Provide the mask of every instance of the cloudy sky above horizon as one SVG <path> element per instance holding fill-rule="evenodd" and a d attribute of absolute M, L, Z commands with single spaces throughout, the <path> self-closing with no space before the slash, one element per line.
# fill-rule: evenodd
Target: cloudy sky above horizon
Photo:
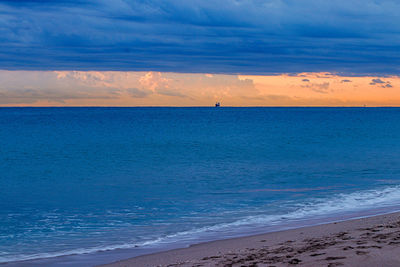
<path fill-rule="evenodd" d="M 371 106 L 398 106 L 400 102 L 400 96 L 398 92 L 400 85 L 400 78 L 396 76 L 376 77 L 366 77 L 344 76 L 327 73 L 308 73 L 272 75 L 233 75 L 144 72 L 101 71 L 0 71 L 0 106 L 209 106 L 220 100 L 224 106 Z"/>
<path fill-rule="evenodd" d="M 265 106 L 303 106 L 400 105 L 399 83 L 400 59 L 400 2 L 387 0 L 295 0 L 134 0 L 56 0 L 0 0 L 0 106 L 64 105 L 139 106 L 153 105 L 170 106 L 191 106 L 208 105 L 221 100 L 225 105 Z"/>

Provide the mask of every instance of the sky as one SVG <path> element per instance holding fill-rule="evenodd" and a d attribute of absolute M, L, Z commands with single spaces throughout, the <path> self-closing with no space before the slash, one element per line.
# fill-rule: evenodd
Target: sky
<path fill-rule="evenodd" d="M 225 106 L 400 106 L 400 41 L 400 1 L 386 0 L 137 0 L 16 0 L 0 0 L 0 106 L 209 106 L 220 100 Z"/>

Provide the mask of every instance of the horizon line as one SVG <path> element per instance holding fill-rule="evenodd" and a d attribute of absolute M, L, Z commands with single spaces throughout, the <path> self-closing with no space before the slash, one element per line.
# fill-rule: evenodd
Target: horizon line
<path fill-rule="evenodd" d="M 226 108 L 400 108 L 400 106 L 362 106 L 222 106 L 216 107 L 211 105 L 209 106 L 0 106 L 0 108 L 213 108 L 217 109 Z"/>

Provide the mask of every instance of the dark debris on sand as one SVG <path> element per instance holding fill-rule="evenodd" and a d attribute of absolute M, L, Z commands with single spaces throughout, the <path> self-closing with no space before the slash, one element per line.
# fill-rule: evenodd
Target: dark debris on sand
<path fill-rule="evenodd" d="M 299 241 L 289 240 L 274 246 L 264 246 L 260 248 L 249 248 L 236 252 L 217 256 L 205 257 L 199 262 L 188 262 L 176 266 L 208 266 L 239 267 L 243 266 L 248 267 L 256 267 L 266 266 L 270 267 L 277 266 L 287 266 L 308 264 L 318 262 L 318 266 L 326 266 L 331 267 L 345 265 L 342 261 L 348 258 L 359 257 L 369 254 L 373 250 L 377 250 L 382 249 L 382 244 L 386 244 L 392 246 L 400 246 L 400 231 L 393 228 L 400 228 L 400 221 L 389 225 L 378 225 L 374 227 L 359 229 L 351 234 L 347 232 L 341 232 L 317 238 L 310 238 Z M 260 243 L 265 243 L 268 241 L 264 239 Z"/>

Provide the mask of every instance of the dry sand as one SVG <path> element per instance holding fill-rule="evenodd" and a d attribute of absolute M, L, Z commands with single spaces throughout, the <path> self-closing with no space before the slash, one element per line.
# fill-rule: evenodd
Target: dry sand
<path fill-rule="evenodd" d="M 400 213 L 392 213 L 390 214 L 308 227 L 247 237 L 216 241 L 194 245 L 188 248 L 171 250 L 164 252 L 132 258 L 103 266 L 113 267 L 132 266 L 144 267 L 149 266 L 296 266 L 358 266 L 362 267 L 377 266 L 400 266 Z"/>

